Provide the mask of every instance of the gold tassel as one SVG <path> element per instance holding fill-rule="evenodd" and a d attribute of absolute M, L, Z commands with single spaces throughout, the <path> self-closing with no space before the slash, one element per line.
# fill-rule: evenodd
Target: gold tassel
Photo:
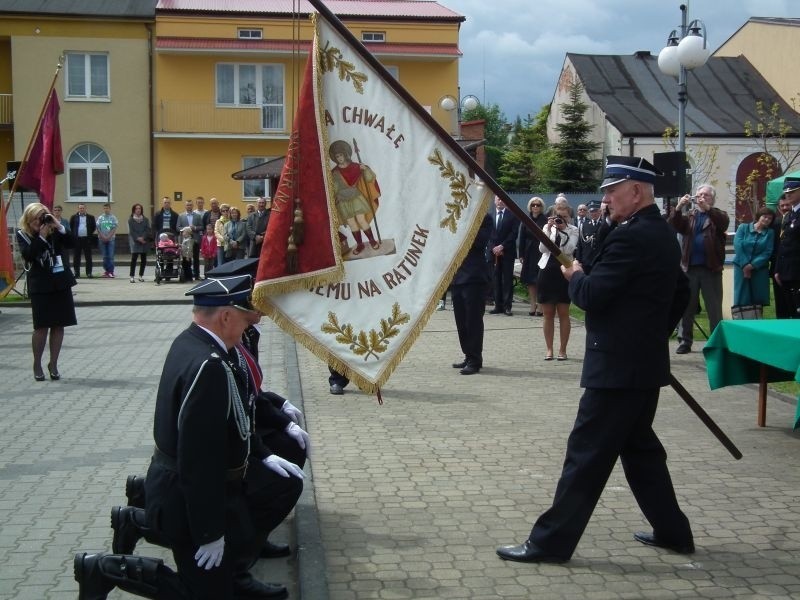
<path fill-rule="evenodd" d="M 294 236 L 290 235 L 288 239 L 287 249 L 286 266 L 287 273 L 292 274 L 297 273 L 299 266 L 298 264 L 297 247 L 294 241 Z"/>
<path fill-rule="evenodd" d="M 295 198 L 295 205 L 293 225 L 293 230 L 292 228 L 293 235 L 296 245 L 302 245 L 304 241 L 304 223 L 303 212 L 300 206 L 301 202 L 299 198 Z"/>

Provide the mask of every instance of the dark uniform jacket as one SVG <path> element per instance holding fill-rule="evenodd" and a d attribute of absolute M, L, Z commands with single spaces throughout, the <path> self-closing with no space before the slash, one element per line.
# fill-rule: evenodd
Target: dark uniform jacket
<path fill-rule="evenodd" d="M 216 540 L 225 535 L 226 544 L 248 539 L 253 530 L 242 494 L 242 471 L 236 476 L 236 470 L 244 466 L 248 458 L 250 423 L 244 426 L 244 435 L 237 424 L 237 413 L 241 416 L 229 390 L 229 378 L 224 363 L 233 371 L 237 389 L 247 413 L 247 373 L 242 373 L 238 363 L 201 328 L 193 324 L 175 339 L 166 358 L 157 394 L 154 424 L 154 437 L 157 449 L 147 474 L 146 483 L 148 524 L 162 532 L 173 541 L 202 545 Z"/>
<path fill-rule="evenodd" d="M 492 216 L 486 214 L 483 219 L 475 238 L 468 252 L 459 268 L 454 276 L 451 285 L 460 285 L 474 283 L 486 284 L 489 280 L 489 275 L 486 268 L 485 255 L 487 244 L 493 228 Z"/>
<path fill-rule="evenodd" d="M 604 220 L 600 218 L 593 224 L 591 219 L 587 217 L 579 228 L 579 239 L 575 254 L 575 258 L 579 260 L 582 265 L 591 265 L 596 253 L 598 246 L 594 243 L 594 239 Z"/>
<path fill-rule="evenodd" d="M 586 312 L 586 348 L 581 383 L 584 388 L 651 389 L 669 384 L 669 359 L 668 338 L 682 315 L 688 301 L 688 282 L 680 267 L 680 249 L 673 230 L 661 216 L 656 205 L 651 204 L 611 230 L 598 252 L 590 275 L 576 273 L 570 280 L 569 291 L 572 301 Z"/>
<path fill-rule="evenodd" d="M 793 208 L 794 209 L 786 215 L 783 226 L 778 248 L 778 254 L 776 260 L 775 272 L 780 276 L 781 281 L 800 281 L 800 211 Z"/>
<path fill-rule="evenodd" d="M 38 235 L 31 236 L 19 229 L 16 234 L 20 251 L 28 270 L 27 277 L 28 292 L 32 294 L 48 293 L 69 288 L 75 285 L 76 281 L 70 268 L 63 257 L 63 249 L 73 247 L 73 240 L 69 234 L 61 234 L 58 230 L 54 230 L 46 241 Z M 53 274 L 53 266 L 58 255 L 64 270 Z"/>

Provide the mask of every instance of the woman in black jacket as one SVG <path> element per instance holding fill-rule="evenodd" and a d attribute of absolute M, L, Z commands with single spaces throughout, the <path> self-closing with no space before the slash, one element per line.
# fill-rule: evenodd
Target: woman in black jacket
<path fill-rule="evenodd" d="M 33 203 L 26 207 L 20 220 L 17 235 L 20 252 L 24 259 L 33 318 L 32 350 L 34 359 L 33 372 L 36 381 L 45 381 L 45 376 L 41 362 L 49 334 L 50 361 L 47 366 L 51 380 L 60 379 L 57 365 L 64 334 L 64 327 L 77 324 L 71 288 L 77 283 L 67 262 L 63 260 L 63 248 L 73 247 L 73 240 L 60 222 L 54 218 L 43 204 Z"/>
<path fill-rule="evenodd" d="M 518 255 L 522 264 L 520 279 L 527 287 L 529 294 L 530 307 L 529 316 L 543 316 L 537 301 L 537 285 L 539 270 L 538 263 L 541 257 L 538 239 L 525 227 L 520 227 L 518 242 Z M 531 218 L 541 229 L 548 222 L 544 210 L 544 200 L 539 197 L 532 197 L 528 202 L 527 208 Z"/>

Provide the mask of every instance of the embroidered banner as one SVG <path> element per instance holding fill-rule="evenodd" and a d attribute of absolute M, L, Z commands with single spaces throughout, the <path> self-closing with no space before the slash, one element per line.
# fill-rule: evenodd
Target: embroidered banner
<path fill-rule="evenodd" d="M 318 241 L 305 232 L 304 244 L 318 244 L 332 266 L 340 256 L 343 267 L 343 278 L 305 285 L 303 290 L 277 295 L 266 293 L 265 266 L 260 264 L 254 299 L 260 308 L 307 348 L 366 391 L 374 391 L 386 381 L 424 327 L 469 248 L 487 210 L 492 192 L 472 175 L 469 163 L 452 151 L 435 130 L 405 101 L 337 30 L 320 13 L 314 17 L 315 34 L 312 57 L 315 86 L 304 86 L 303 102 L 314 101 L 320 163 L 316 166 L 324 183 L 335 247 L 328 249 L 326 234 L 318 234 Z M 263 251 L 260 262 L 273 260 L 277 255 Z M 317 178 L 317 173 L 302 170 L 302 177 Z M 300 156 L 306 156 L 306 148 L 299 146 Z M 300 197 L 303 206 L 312 199 Z"/>

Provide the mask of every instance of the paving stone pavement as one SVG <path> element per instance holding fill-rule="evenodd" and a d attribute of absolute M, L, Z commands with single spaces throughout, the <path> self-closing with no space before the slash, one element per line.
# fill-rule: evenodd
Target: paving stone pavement
<path fill-rule="evenodd" d="M 736 462 L 670 389 L 664 389 L 655 427 L 666 448 L 676 491 L 695 531 L 696 555 L 686 557 L 634 543 L 631 533 L 647 528 L 619 467 L 614 471 L 572 561 L 564 565 L 530 565 L 500 561 L 493 552 L 498 544 L 523 542 L 535 517 L 550 504 L 581 391 L 578 386 L 584 335 L 582 324 L 574 321 L 567 362 L 545 362 L 540 318 L 527 317 L 527 308 L 517 303 L 514 317 L 486 315 L 485 367 L 478 376 L 463 377 L 449 364 L 460 357 L 451 310 L 435 312 L 420 338 L 383 389 L 384 405 L 349 386 L 343 396 L 329 395 L 326 366 L 264 320 L 260 355 L 272 389 L 302 403 L 314 447 L 304 493 L 293 516 L 275 538 L 291 541 L 298 553 L 290 560 L 259 561 L 257 572 L 262 579 L 290 583 L 291 597 L 305 600 L 590 598 L 800 598 L 800 473 L 794 464 L 800 447 L 800 434 L 791 430 L 795 399 L 771 393 L 766 428 L 755 427 L 755 386 L 709 391 L 701 352 L 673 357 L 673 372 L 741 449 L 745 458 Z M 60 368 L 63 381 L 34 383 L 30 373 L 30 309 L 0 305 L 4 355 L 0 369 L 0 566 L 0 598 L 60 599 L 76 597 L 71 562 L 73 552 L 107 550 L 110 546 L 109 507 L 124 502 L 125 475 L 145 470 L 151 450 L 152 407 L 160 368 L 170 340 L 189 322 L 189 307 L 182 295 L 188 284 L 131 284 L 121 277 L 114 280 L 81 280 L 76 289 L 79 325 L 67 330 Z M 171 560 L 167 553 L 143 543 L 137 551 Z M 131 597 L 115 590 L 109 598 Z"/>

